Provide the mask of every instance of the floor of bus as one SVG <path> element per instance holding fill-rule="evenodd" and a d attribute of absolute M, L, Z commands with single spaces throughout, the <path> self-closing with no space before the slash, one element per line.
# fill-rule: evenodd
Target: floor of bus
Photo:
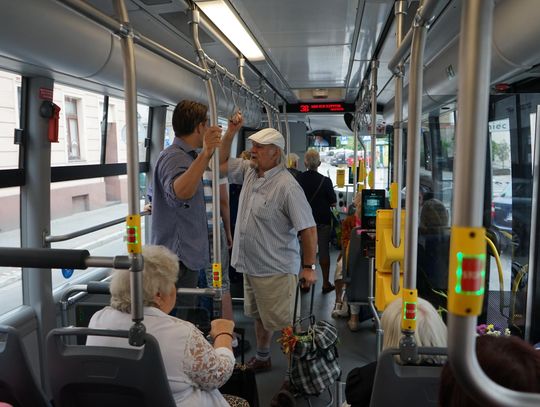
<path fill-rule="evenodd" d="M 375 348 L 376 344 L 373 323 L 369 320 L 362 323 L 358 332 L 351 332 L 348 327 L 346 318 L 332 319 L 331 314 L 335 300 L 335 292 L 322 294 L 321 268 L 317 268 L 319 279 L 316 284 L 314 306 L 314 313 L 317 320 L 326 320 L 331 322 L 337 327 L 339 334 L 338 349 L 340 365 L 342 369 L 341 380 L 344 382 L 350 370 L 356 367 L 364 365 L 375 360 Z M 288 363 L 277 342 L 280 334 L 276 332 L 272 340 L 271 351 L 272 369 L 267 372 L 260 373 L 256 375 L 260 403 L 261 407 L 268 407 L 273 396 L 280 388 L 284 380 Z M 255 338 L 253 320 L 244 316 L 242 304 L 234 304 L 235 325 L 246 329 L 246 338 L 252 346 L 245 355 L 246 361 L 255 355 Z M 310 397 L 312 406 L 326 406 L 329 401 L 329 393 L 323 393 L 320 397 Z M 338 251 L 333 250 L 331 254 L 331 281 L 333 281 L 333 274 Z M 302 294 L 302 309 L 307 312 L 309 308 L 309 295 Z M 296 402 L 299 407 L 309 405 L 299 397 Z M 331 386 L 335 405 L 335 392 L 336 386 Z M 342 399 L 344 401 L 344 386 L 341 387 Z"/>

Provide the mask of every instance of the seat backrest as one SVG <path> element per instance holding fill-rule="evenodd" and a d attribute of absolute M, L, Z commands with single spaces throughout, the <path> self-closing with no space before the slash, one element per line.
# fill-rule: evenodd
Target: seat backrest
<path fill-rule="evenodd" d="M 363 231 L 360 227 L 352 229 L 349 244 L 346 255 L 344 265 L 344 280 L 347 284 L 346 293 L 349 302 L 368 302 L 369 292 L 369 258 L 365 256 L 365 239 L 362 235 Z"/>
<path fill-rule="evenodd" d="M 380 354 L 378 361 L 370 406 L 375 407 L 399 405 L 405 401 L 407 405 L 418 407 L 425 407 L 438 406 L 438 398 L 440 378 L 442 367 L 440 364 L 402 365 L 397 362 L 395 356 L 399 354 L 399 349 L 387 349 Z M 419 348 L 419 354 L 430 355 L 446 355 L 446 348 Z"/>
<path fill-rule="evenodd" d="M 83 328 L 64 328 L 52 330 L 49 334 L 47 340 L 48 373 L 55 407 L 68 407 L 72 406 L 85 407 L 116 407 L 120 406 L 141 407 L 159 406 L 166 407 L 176 407 L 163 363 L 159 346 L 155 338 L 149 334 L 145 334 L 144 346 L 140 348 L 125 348 L 66 344 L 63 339 L 72 336 L 86 336 L 90 335 L 123 338 L 127 341 L 128 331 L 102 330 Z"/>
<path fill-rule="evenodd" d="M 0 401 L 8 403 L 15 407 L 51 407 L 30 369 L 23 345 L 17 331 L 12 327 L 0 325 Z"/>

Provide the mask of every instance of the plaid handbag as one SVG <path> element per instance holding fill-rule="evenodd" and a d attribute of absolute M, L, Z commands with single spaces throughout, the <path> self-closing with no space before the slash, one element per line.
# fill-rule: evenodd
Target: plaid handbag
<path fill-rule="evenodd" d="M 338 335 L 337 330 L 333 325 L 326 321 L 322 320 L 315 323 L 305 332 L 299 335 L 300 339 L 295 345 L 291 360 L 290 375 L 290 380 L 295 390 L 301 394 L 308 395 L 318 395 L 335 382 L 341 374 L 341 369 L 338 362 L 338 354 L 336 346 Z"/>

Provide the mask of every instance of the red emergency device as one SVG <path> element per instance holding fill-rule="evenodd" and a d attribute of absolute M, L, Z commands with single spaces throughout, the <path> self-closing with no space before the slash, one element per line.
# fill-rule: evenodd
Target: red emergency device
<path fill-rule="evenodd" d="M 59 106 L 53 103 L 52 106 L 52 115 L 49 119 L 48 130 L 48 137 L 49 141 L 57 143 L 59 140 L 59 124 L 60 110 L 61 110 Z"/>

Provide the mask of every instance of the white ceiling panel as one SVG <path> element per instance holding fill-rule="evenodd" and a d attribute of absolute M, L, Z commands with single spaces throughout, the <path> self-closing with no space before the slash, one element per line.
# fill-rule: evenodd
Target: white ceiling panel
<path fill-rule="evenodd" d="M 392 9 L 392 2 L 374 2 L 366 1 L 359 34 L 358 43 L 354 57 L 355 60 L 368 60 L 372 58 L 376 46 L 389 14 Z"/>
<path fill-rule="evenodd" d="M 348 63 L 350 56 L 350 49 L 348 45 L 342 46 L 325 46 L 301 48 L 295 47 L 269 49 L 268 51 L 274 61 L 278 61 L 276 65 L 285 79 L 292 88 L 321 87 L 330 87 L 343 86 L 347 72 Z"/>
<path fill-rule="evenodd" d="M 269 48 L 299 46 L 312 46 L 351 43 L 353 34 L 358 0 L 340 0 L 336 1 L 318 0 L 230 0 L 230 2 L 251 30 L 253 34 L 264 48 Z"/>

